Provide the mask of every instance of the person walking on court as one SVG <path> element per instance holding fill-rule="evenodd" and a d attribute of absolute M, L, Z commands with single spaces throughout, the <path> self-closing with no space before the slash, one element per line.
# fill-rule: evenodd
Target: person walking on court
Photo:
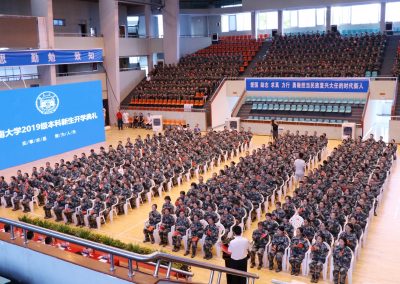
<path fill-rule="evenodd" d="M 228 268 L 236 269 L 242 271 L 247 272 L 247 266 L 248 254 L 250 250 L 250 244 L 248 240 L 242 236 L 242 230 L 240 226 L 236 225 L 232 228 L 234 235 L 234 239 L 229 243 L 228 252 L 230 255 L 230 259 L 225 263 Z M 227 283 L 232 284 L 246 284 L 246 278 L 238 276 L 227 274 Z"/>
<path fill-rule="evenodd" d="M 119 110 L 116 115 L 118 127 L 118 130 L 123 130 L 123 116 L 120 110 Z"/>
<path fill-rule="evenodd" d="M 306 163 L 303 159 L 304 155 L 303 153 L 299 153 L 298 157 L 295 161 L 294 163 L 295 171 L 295 176 L 297 181 L 299 181 L 303 179 L 305 173 Z"/>
<path fill-rule="evenodd" d="M 278 124 L 275 123 L 275 120 L 271 120 L 271 128 L 273 139 L 275 142 L 278 138 Z"/>

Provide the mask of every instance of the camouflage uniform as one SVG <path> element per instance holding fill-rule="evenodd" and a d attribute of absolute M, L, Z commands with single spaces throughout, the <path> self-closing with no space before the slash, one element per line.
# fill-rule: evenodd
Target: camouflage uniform
<path fill-rule="evenodd" d="M 154 239 L 153 232 L 156 226 L 161 220 L 161 214 L 157 211 L 152 211 L 149 213 L 149 217 L 148 224 L 144 229 L 143 232 L 145 236 L 145 242 L 152 241 L 150 242 L 154 243 Z"/>
<path fill-rule="evenodd" d="M 291 246 L 290 244 L 291 252 L 289 262 L 291 265 L 291 273 L 297 275 L 301 272 L 300 271 L 301 264 L 309 247 L 309 243 L 305 237 L 299 237 L 295 236 L 291 241 Z"/>
<path fill-rule="evenodd" d="M 47 199 L 47 201 L 43 208 L 45 212 L 45 219 L 51 218 L 51 210 L 55 204 L 57 197 L 58 197 L 56 192 L 52 191 L 48 194 Z"/>
<path fill-rule="evenodd" d="M 327 254 L 329 253 L 329 249 L 327 247 L 324 243 L 315 243 L 311 248 L 311 261 L 309 265 L 311 276 L 312 274 L 312 282 L 314 281 L 318 281 L 321 272 L 326 259 Z"/>
<path fill-rule="evenodd" d="M 267 230 L 263 229 L 258 229 L 254 230 L 252 235 L 253 243 L 252 248 L 250 253 L 251 259 L 251 265 L 255 267 L 255 258 L 256 254 L 257 254 L 259 262 L 259 268 L 261 268 L 263 264 L 263 257 L 265 249 L 265 247 L 267 244 L 269 239 L 268 232 Z"/>
<path fill-rule="evenodd" d="M 164 245 L 164 246 L 168 244 L 168 234 L 171 230 L 171 227 L 175 224 L 175 220 L 173 216 L 168 214 L 169 215 L 163 215 L 162 218 L 161 223 L 159 227 L 160 244 L 160 245 Z"/>
<path fill-rule="evenodd" d="M 197 222 L 193 222 L 190 226 L 190 238 L 188 238 L 188 241 L 187 250 L 185 254 L 185 255 L 189 254 L 189 251 L 191 247 L 192 249 L 192 257 L 194 257 L 196 253 L 198 240 L 202 238 L 204 233 L 204 229 L 202 223 L 198 221 Z"/>
<path fill-rule="evenodd" d="M 24 193 L 24 197 L 21 202 L 22 206 L 23 204 L 24 212 L 30 212 L 30 209 L 29 204 L 32 200 L 34 193 L 33 189 L 30 187 L 26 189 Z"/>
<path fill-rule="evenodd" d="M 75 195 L 70 197 L 70 201 L 68 202 L 67 203 L 68 207 L 67 205 L 64 211 L 64 214 L 67 219 L 67 222 L 72 223 L 73 223 L 72 216 L 72 215 L 75 211 L 75 208 L 79 206 L 80 204 L 80 198 Z"/>
<path fill-rule="evenodd" d="M 282 269 L 282 259 L 286 248 L 289 244 L 289 241 L 286 235 L 283 235 L 275 234 L 272 239 L 270 252 L 269 252 L 268 256 L 269 264 L 269 269 L 272 270 L 273 268 L 273 264 L 274 258 L 275 258 L 278 268 L 277 267 L 277 272 L 281 271 Z"/>
<path fill-rule="evenodd" d="M 89 216 L 89 224 L 90 228 L 97 228 L 97 223 L 96 221 L 97 217 L 100 217 L 100 211 L 102 211 L 105 207 L 103 202 L 102 201 L 98 201 L 97 203 L 96 201 L 90 215 Z"/>
<path fill-rule="evenodd" d="M 212 254 L 211 250 L 213 245 L 217 242 L 219 235 L 219 228 L 214 224 L 210 225 L 210 224 L 206 227 L 205 231 L 206 237 L 205 239 L 203 249 L 204 247 L 205 258 L 210 259 L 212 258 Z"/>
<path fill-rule="evenodd" d="M 346 245 L 354 252 L 357 244 L 357 237 L 355 233 L 350 233 L 344 232 L 339 236 L 341 237 L 345 237 L 347 241 Z"/>
<path fill-rule="evenodd" d="M 172 237 L 173 245 L 175 250 L 177 251 L 179 250 L 181 246 L 181 242 L 182 238 L 186 233 L 186 232 L 190 225 L 189 221 L 187 217 L 178 217 L 175 224 L 175 231 Z"/>
<path fill-rule="evenodd" d="M 347 272 L 350 267 L 352 257 L 351 250 L 351 249 L 346 246 L 344 247 L 337 246 L 334 248 L 333 255 L 334 267 L 333 272 L 334 284 L 345 284 L 345 280 L 347 275 Z"/>
<path fill-rule="evenodd" d="M 83 226 L 85 225 L 84 220 L 84 215 L 86 215 L 88 209 L 89 210 L 92 206 L 92 201 L 88 198 L 84 198 L 81 203 L 81 207 L 79 213 L 78 211 L 77 217 L 78 225 Z"/>

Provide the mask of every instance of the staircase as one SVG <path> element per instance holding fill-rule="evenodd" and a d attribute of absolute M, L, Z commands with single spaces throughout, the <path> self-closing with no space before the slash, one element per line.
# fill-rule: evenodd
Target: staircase
<path fill-rule="evenodd" d="M 382 65 L 379 74 L 382 76 L 392 76 L 392 71 L 393 65 L 395 61 L 398 44 L 400 39 L 400 35 L 394 35 L 392 36 L 388 36 L 387 38 L 387 42 L 386 46 Z"/>
<path fill-rule="evenodd" d="M 253 59 L 247 67 L 245 71 L 241 76 L 242 77 L 249 77 L 251 76 L 251 72 L 258 62 L 262 60 L 265 56 L 269 47 L 272 43 L 272 41 L 271 40 L 267 40 L 265 41 L 264 41 L 261 47 L 254 58 Z"/>
<path fill-rule="evenodd" d="M 398 82 L 397 86 L 396 103 L 395 107 L 395 111 L 394 115 L 396 116 L 400 116 L 400 82 Z"/>

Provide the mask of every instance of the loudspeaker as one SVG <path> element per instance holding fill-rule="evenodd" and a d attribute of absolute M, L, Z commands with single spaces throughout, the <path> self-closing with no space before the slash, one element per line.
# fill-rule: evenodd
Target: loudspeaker
<path fill-rule="evenodd" d="M 219 41 L 219 37 L 218 33 L 213 33 L 212 36 L 212 43 L 217 43 Z"/>
<path fill-rule="evenodd" d="M 274 29 L 272 31 L 272 37 L 274 37 L 278 35 L 278 30 Z"/>
<path fill-rule="evenodd" d="M 337 26 L 338 25 L 331 25 L 331 32 L 335 32 L 336 33 L 338 31 Z"/>
<path fill-rule="evenodd" d="M 393 27 L 393 23 L 391 22 L 386 22 L 385 25 L 385 30 L 388 31 L 392 31 Z"/>

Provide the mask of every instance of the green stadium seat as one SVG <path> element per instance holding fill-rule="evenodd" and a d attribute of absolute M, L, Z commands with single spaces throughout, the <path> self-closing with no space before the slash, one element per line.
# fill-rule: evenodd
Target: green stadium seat
<path fill-rule="evenodd" d="M 371 71 L 366 71 L 365 73 L 365 77 L 371 77 Z"/>
<path fill-rule="evenodd" d="M 352 111 L 351 106 L 346 106 L 345 111 L 345 113 L 351 113 Z"/>
<path fill-rule="evenodd" d="M 320 112 L 321 111 L 322 112 L 326 112 L 327 110 L 327 109 L 326 105 L 322 105 L 321 108 Z"/>
<path fill-rule="evenodd" d="M 312 106 L 314 107 L 314 111 L 316 112 L 320 112 L 320 105 L 314 105 L 316 106 Z"/>
<path fill-rule="evenodd" d="M 310 122 L 311 120 L 311 118 L 306 118 L 305 120 L 306 122 Z"/>
<path fill-rule="evenodd" d="M 339 112 L 339 109 L 338 105 L 334 105 L 332 111 L 332 112 L 337 113 Z"/>
<path fill-rule="evenodd" d="M 289 122 L 292 122 L 293 120 L 292 116 L 291 118 L 290 116 L 288 119 Z"/>
<path fill-rule="evenodd" d="M 257 110 L 257 103 L 253 103 L 252 108 L 252 110 Z"/>
<path fill-rule="evenodd" d="M 285 105 L 284 104 L 280 104 L 279 107 L 279 111 L 284 111 L 285 109 Z"/>
<path fill-rule="evenodd" d="M 296 110 L 297 111 L 302 111 L 302 105 L 297 105 Z"/>
<path fill-rule="evenodd" d="M 279 109 L 279 104 L 274 104 L 273 109 L 274 111 L 278 111 Z"/>
<path fill-rule="evenodd" d="M 339 113 L 344 113 L 345 111 L 345 106 L 344 105 L 340 105 L 339 109 Z"/>
<path fill-rule="evenodd" d="M 284 111 L 285 110 L 286 111 L 290 111 L 290 109 L 291 105 L 287 104 L 286 103 Z"/>
<path fill-rule="evenodd" d="M 328 105 L 326 111 L 327 112 L 332 112 L 333 110 L 332 106 L 330 105 Z"/>
<path fill-rule="evenodd" d="M 297 105 L 293 104 L 292 103 L 290 111 L 296 111 L 296 106 Z"/>
<path fill-rule="evenodd" d="M 305 119 L 301 117 L 302 118 L 299 118 L 300 123 L 301 122 L 304 122 L 305 120 Z"/>
<path fill-rule="evenodd" d="M 265 111 L 263 110 L 268 110 L 268 104 L 266 103 L 263 104 L 263 109 L 261 110 Z"/>

